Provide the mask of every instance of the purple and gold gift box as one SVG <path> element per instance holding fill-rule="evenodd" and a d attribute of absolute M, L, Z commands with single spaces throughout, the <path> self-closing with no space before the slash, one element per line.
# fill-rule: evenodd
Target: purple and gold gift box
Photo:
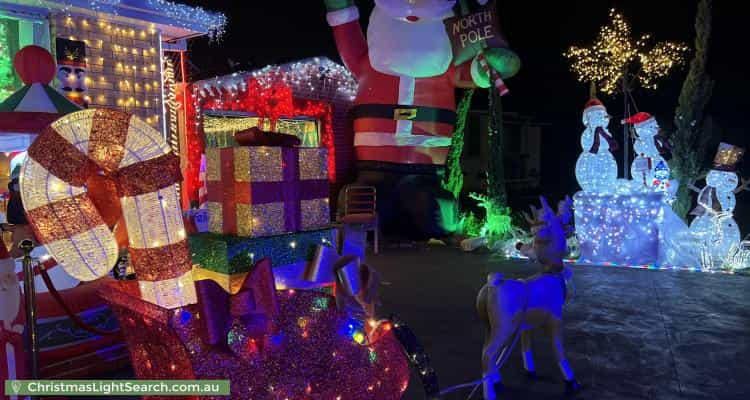
<path fill-rule="evenodd" d="M 324 148 L 250 146 L 227 148 L 206 148 L 209 222 L 209 232 L 246 237 L 260 237 L 291 232 L 319 229 L 330 224 L 329 185 L 327 174 L 327 154 Z"/>

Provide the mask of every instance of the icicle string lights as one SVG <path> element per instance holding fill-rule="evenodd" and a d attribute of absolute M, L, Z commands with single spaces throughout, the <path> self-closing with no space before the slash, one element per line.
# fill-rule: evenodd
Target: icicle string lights
<path fill-rule="evenodd" d="M 221 38 L 225 32 L 225 28 L 228 20 L 224 14 L 216 12 L 208 11 L 200 7 L 195 7 L 166 0 L 147 0 L 147 8 L 159 15 L 168 16 L 171 20 L 170 25 L 177 26 L 188 29 L 196 29 L 196 25 L 207 33 L 211 40 L 217 40 Z M 122 0 L 89 0 L 87 8 L 95 12 L 108 13 L 119 15 L 118 9 L 121 7 Z M 68 0 L 66 1 L 56 1 L 55 3 L 61 4 L 62 11 L 70 16 L 74 6 L 79 6 L 72 1 Z M 47 1 L 37 0 L 36 5 L 42 7 L 52 10 Z"/>
<path fill-rule="evenodd" d="M 289 64 L 268 66 L 256 71 L 235 73 L 227 77 L 219 77 L 209 80 L 198 82 L 199 93 L 203 98 L 217 91 L 224 90 L 230 92 L 247 91 L 247 80 L 254 77 L 263 89 L 269 89 L 275 84 L 281 82 L 296 89 L 314 92 L 317 85 L 315 80 L 329 80 L 331 85 L 341 95 L 353 100 L 358 88 L 357 82 L 348 69 L 326 58 L 317 57 Z"/>

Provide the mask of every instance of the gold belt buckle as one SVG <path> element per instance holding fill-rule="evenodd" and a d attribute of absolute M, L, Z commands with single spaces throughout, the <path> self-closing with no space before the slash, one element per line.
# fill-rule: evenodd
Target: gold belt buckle
<path fill-rule="evenodd" d="M 412 120 L 416 119 L 418 108 L 398 108 L 394 110 L 394 115 L 393 119 L 398 121 L 399 120 Z"/>

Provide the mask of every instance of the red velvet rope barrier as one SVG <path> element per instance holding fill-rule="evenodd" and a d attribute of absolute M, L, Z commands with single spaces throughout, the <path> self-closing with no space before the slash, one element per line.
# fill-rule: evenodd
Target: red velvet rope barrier
<path fill-rule="evenodd" d="M 82 329 L 96 335 L 103 336 L 115 335 L 120 330 L 110 331 L 105 331 L 97 328 L 86 323 L 66 305 L 62 297 L 55 287 L 48 273 L 44 264 L 39 267 L 39 272 L 49 292 L 64 311 L 73 322 Z"/>

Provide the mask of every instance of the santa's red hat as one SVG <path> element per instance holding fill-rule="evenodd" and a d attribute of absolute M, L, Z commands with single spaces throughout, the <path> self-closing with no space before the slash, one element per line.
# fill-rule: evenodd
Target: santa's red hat
<path fill-rule="evenodd" d="M 655 118 L 650 114 L 646 112 L 639 112 L 629 118 L 623 120 L 622 122 L 623 124 L 627 123 L 632 124 L 635 126 L 638 126 L 651 121 Z"/>

